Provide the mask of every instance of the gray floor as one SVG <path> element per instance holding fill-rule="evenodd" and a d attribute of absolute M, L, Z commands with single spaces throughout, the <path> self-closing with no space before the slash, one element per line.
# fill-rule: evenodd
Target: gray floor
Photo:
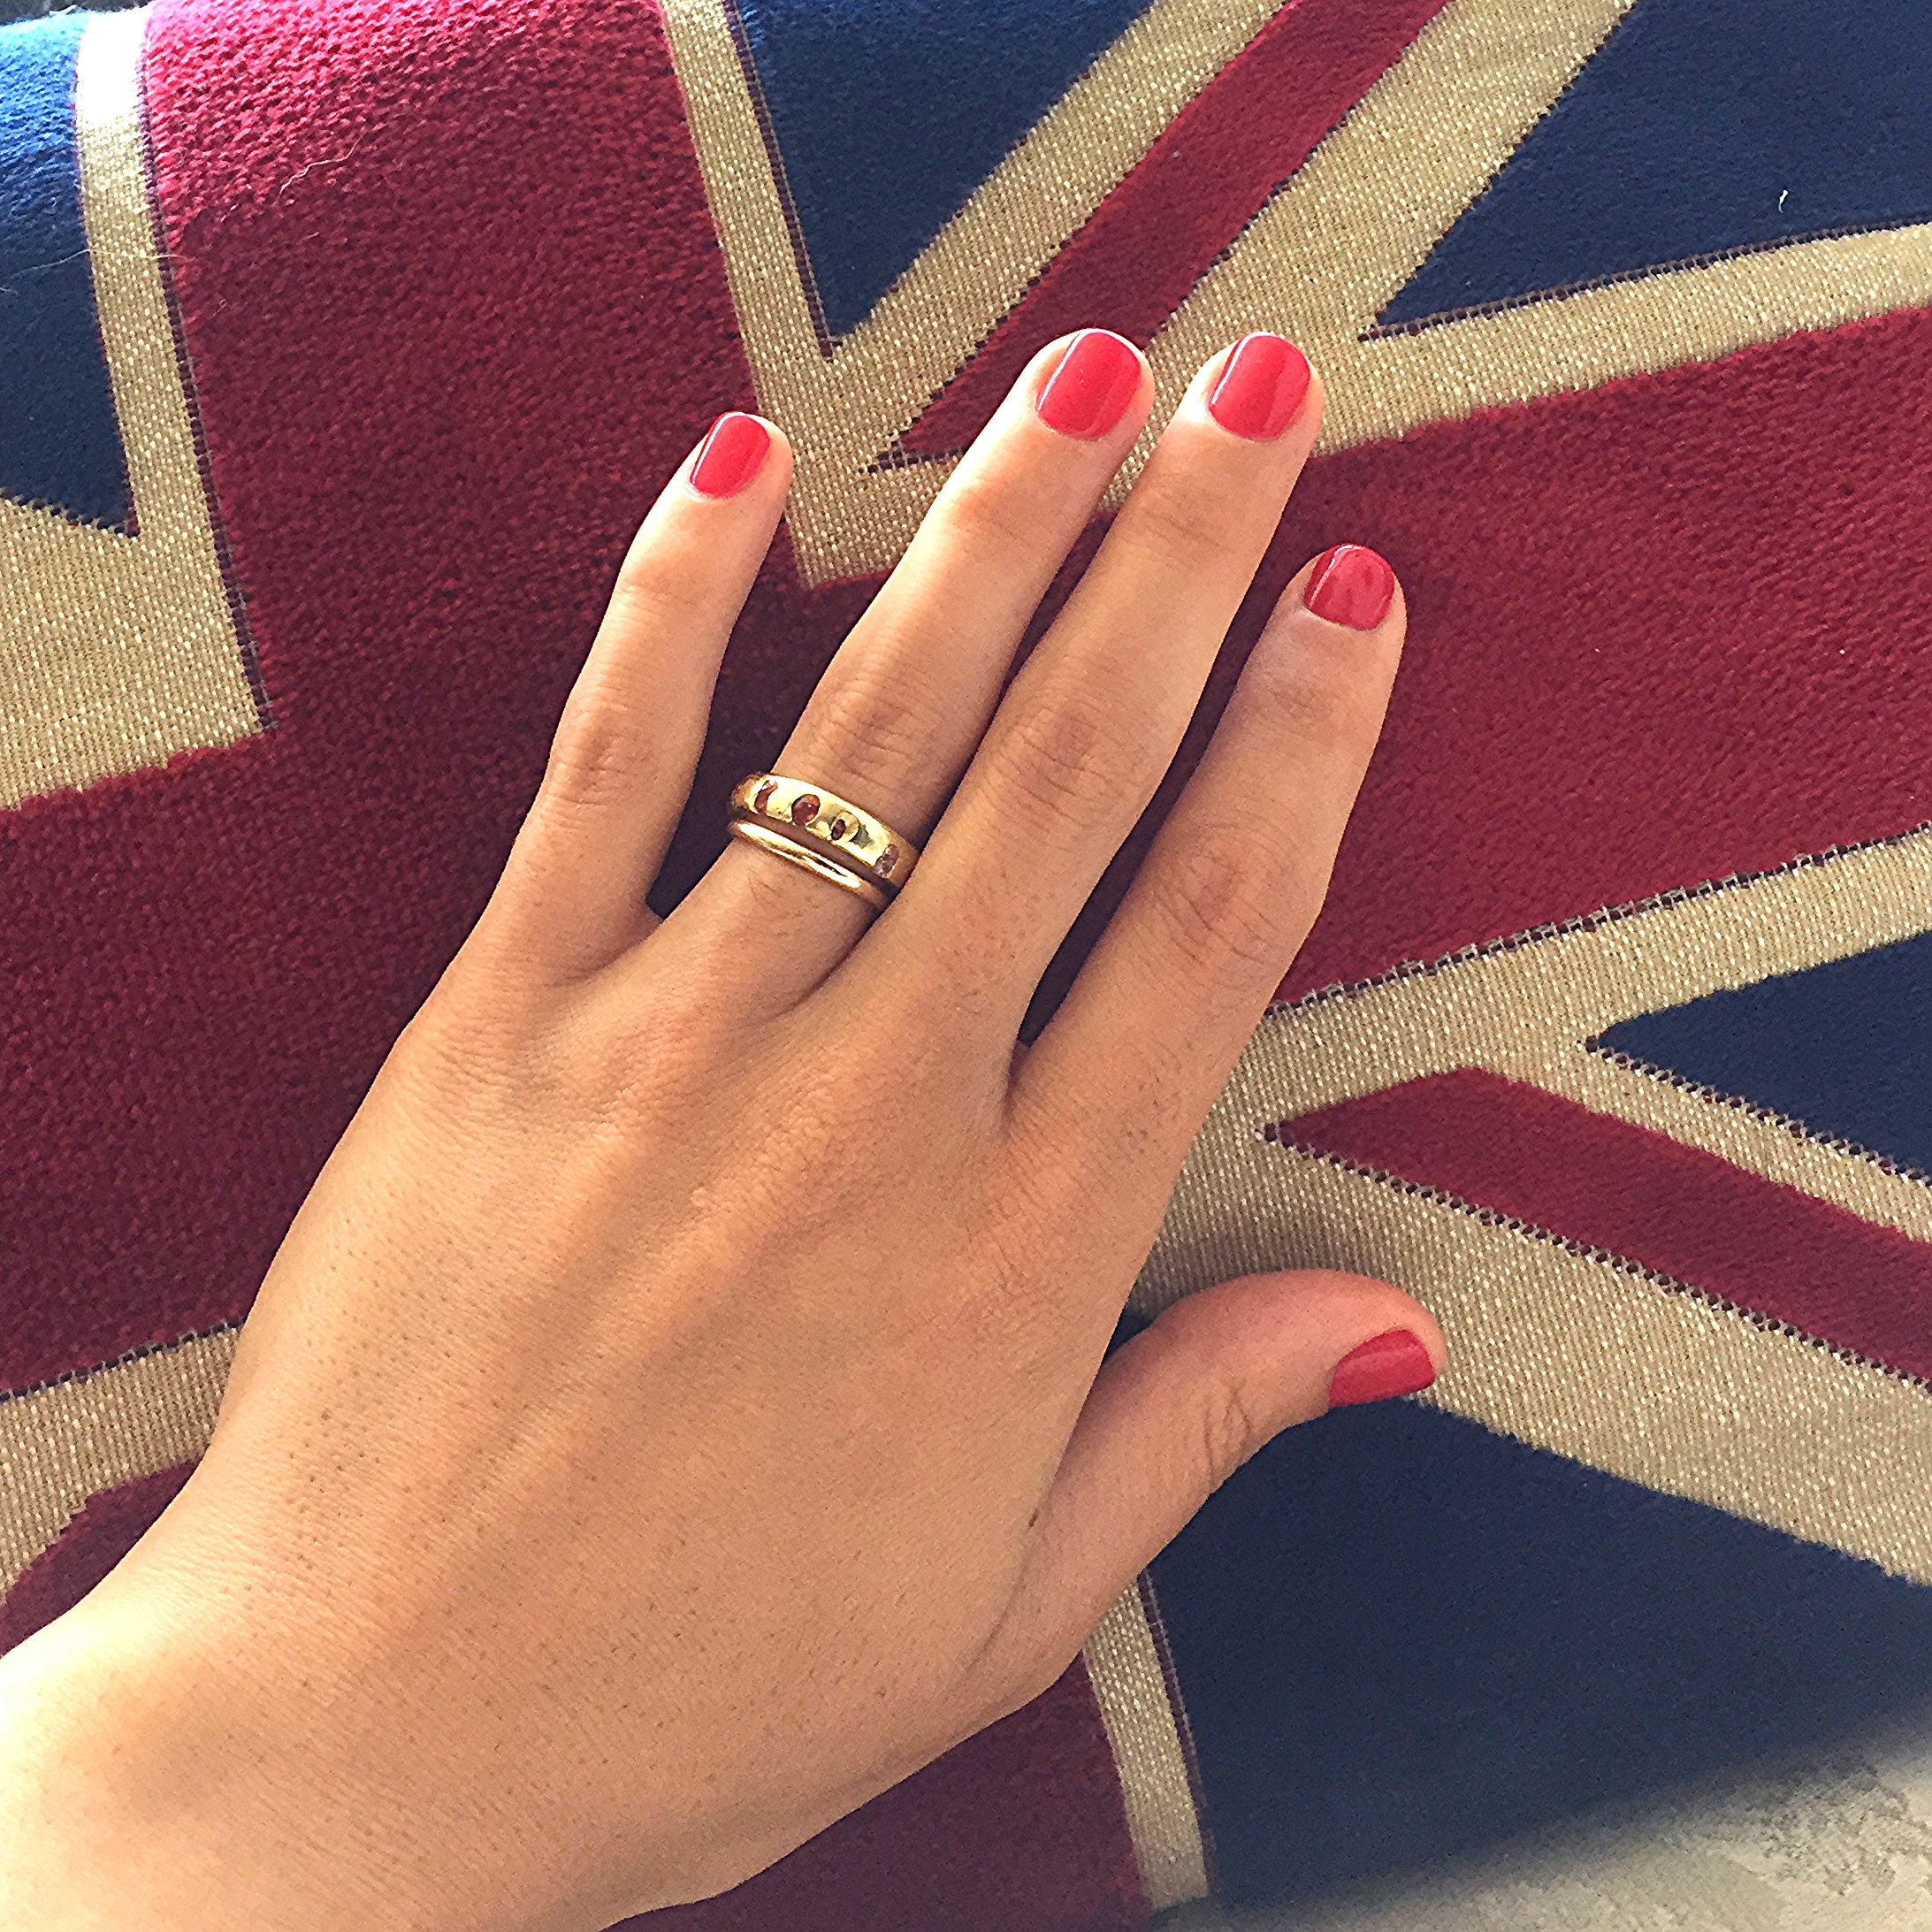
<path fill-rule="evenodd" d="M 1276 1911 L 1230 1913 L 1208 1906 L 1184 1907 L 1159 1920 L 1160 1932 L 1932 1932 L 1932 1709 L 1858 1744 L 1650 1802 L 1589 1815 L 1434 1871 Z"/>

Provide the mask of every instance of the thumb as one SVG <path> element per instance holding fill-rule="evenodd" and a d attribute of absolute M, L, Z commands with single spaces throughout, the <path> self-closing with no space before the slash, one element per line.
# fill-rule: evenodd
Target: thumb
<path fill-rule="evenodd" d="M 1418 1302 L 1386 1282 L 1329 1271 L 1249 1275 L 1189 1296 L 1108 1356 L 1093 1386 L 1035 1527 L 1034 1541 L 1008 1626 L 1055 1675 L 1078 1650 L 1117 1597 L 1232 1473 L 1284 1428 L 1321 1416 L 1331 1407 L 1411 1393 L 1432 1383 L 1447 1356 L 1441 1329 Z"/>

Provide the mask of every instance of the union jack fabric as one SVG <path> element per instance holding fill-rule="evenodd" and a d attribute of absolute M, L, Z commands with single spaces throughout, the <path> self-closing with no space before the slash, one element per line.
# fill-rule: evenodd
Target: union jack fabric
<path fill-rule="evenodd" d="M 76 1601 L 164 1506 L 208 1438 L 236 1330 L 286 1226 L 386 1051 L 485 903 L 636 518 L 715 412 L 757 407 L 788 427 L 799 454 L 789 520 L 732 642 L 695 798 L 655 897 L 671 902 L 715 852 L 727 789 L 772 755 L 818 673 L 1027 355 L 1069 327 L 1108 325 L 1147 346 L 1165 412 L 1205 355 L 1249 327 L 1301 342 L 1329 385 L 1324 438 L 1211 683 L 1177 784 L 1280 584 L 1331 541 L 1373 542 L 1400 569 L 1412 609 L 1409 656 L 1325 911 L 1192 1152 L 1127 1317 L 1256 1267 L 1338 1264 L 1403 1282 L 1442 1318 L 1452 1362 L 1434 1389 L 1291 1431 L 1233 1479 L 1113 1611 L 1056 1690 L 723 1899 L 661 1916 L 698 1928 L 1101 1932 L 1199 1897 L 1319 1903 L 1338 1886 L 1438 1867 L 1556 1821 L 1900 1724 L 1932 1694 L 1932 13 L 1913 0 L 166 0 L 0 30 L 0 1646 Z M 1133 865 L 1137 838 L 1073 936 L 1062 974 Z M 1900 1891 L 1860 1925 L 1932 1924 Z"/>

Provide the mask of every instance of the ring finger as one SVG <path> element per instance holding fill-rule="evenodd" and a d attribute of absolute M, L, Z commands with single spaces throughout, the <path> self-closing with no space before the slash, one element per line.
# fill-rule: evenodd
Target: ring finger
<path fill-rule="evenodd" d="M 898 565 L 836 653 L 774 767 L 851 803 L 914 842 L 923 841 L 974 752 L 996 706 L 1024 630 L 1146 419 L 1153 386 L 1144 360 L 1129 342 L 1095 329 L 1050 345 L 1035 357 L 944 486 Z M 761 1002 L 790 1003 L 808 991 L 847 954 L 874 913 L 857 896 L 735 840 L 670 920 L 666 935 L 711 946 L 755 975 Z"/>

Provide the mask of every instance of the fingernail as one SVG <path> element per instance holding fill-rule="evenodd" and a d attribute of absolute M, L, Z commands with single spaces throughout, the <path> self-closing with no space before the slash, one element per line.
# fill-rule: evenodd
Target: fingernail
<path fill-rule="evenodd" d="M 715 499 L 729 498 L 747 486 L 761 468 L 771 444 L 770 431 L 756 417 L 739 412 L 728 412 L 716 418 L 701 445 L 689 472 L 690 485 L 701 495 Z"/>
<path fill-rule="evenodd" d="M 1365 546 L 1346 544 L 1331 548 L 1317 559 L 1302 594 L 1305 607 L 1322 619 L 1361 630 L 1373 630 L 1385 619 L 1393 601 L 1396 582 L 1392 569 L 1379 554 Z"/>
<path fill-rule="evenodd" d="M 1035 406 L 1041 419 L 1060 434 L 1091 441 L 1103 437 L 1116 426 L 1139 387 L 1143 363 L 1132 344 L 1105 330 L 1087 330 L 1077 336 L 1038 395 Z"/>
<path fill-rule="evenodd" d="M 1334 1371 L 1327 1397 L 1331 1408 L 1371 1402 L 1415 1393 L 1432 1385 L 1436 1373 L 1430 1354 L 1417 1337 L 1407 1330 L 1391 1330 L 1363 1342 L 1344 1357 Z"/>
<path fill-rule="evenodd" d="M 1294 416 L 1310 385 L 1310 365 L 1297 347 L 1279 335 L 1257 332 L 1238 340 L 1208 399 L 1207 409 L 1221 427 L 1247 439 L 1271 440 L 1279 436 Z"/>

